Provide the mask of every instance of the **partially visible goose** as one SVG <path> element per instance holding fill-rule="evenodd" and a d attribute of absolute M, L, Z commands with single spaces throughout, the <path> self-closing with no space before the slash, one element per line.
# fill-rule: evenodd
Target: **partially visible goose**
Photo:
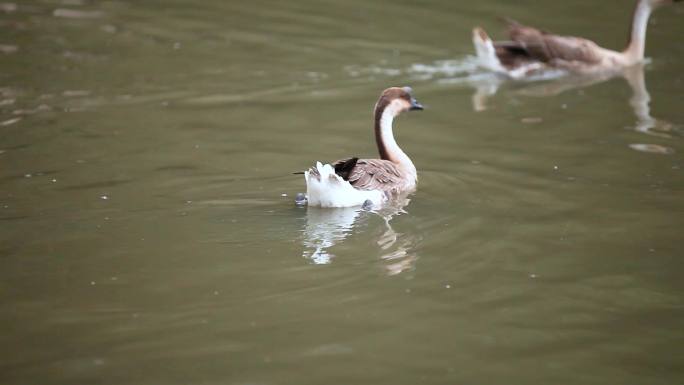
<path fill-rule="evenodd" d="M 374 131 L 380 159 L 362 159 L 354 157 L 323 165 L 319 162 L 304 173 L 307 186 L 307 197 L 309 206 L 334 207 L 349 207 L 372 204 L 379 205 L 395 195 L 414 190 L 417 179 L 416 169 L 411 160 L 398 145 L 394 138 L 392 125 L 394 118 L 404 111 L 424 109 L 414 98 L 410 87 L 393 87 L 385 90 L 375 105 L 374 114 Z"/>
<path fill-rule="evenodd" d="M 555 35 L 532 27 L 525 26 L 510 20 L 508 30 L 510 41 L 495 42 L 491 40 L 484 30 L 478 27 L 473 30 L 473 43 L 482 66 L 490 70 L 508 75 L 513 78 L 521 78 L 545 69 L 559 69 L 577 73 L 618 70 L 643 61 L 648 20 L 652 11 L 661 6 L 682 0 L 638 0 L 634 11 L 629 42 L 626 48 L 620 52 L 603 48 L 590 40 L 577 37 Z"/>

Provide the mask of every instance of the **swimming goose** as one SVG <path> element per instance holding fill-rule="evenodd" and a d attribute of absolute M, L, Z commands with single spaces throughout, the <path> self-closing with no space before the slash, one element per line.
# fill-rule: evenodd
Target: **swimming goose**
<path fill-rule="evenodd" d="M 582 38 L 556 35 L 509 20 L 508 30 L 510 41 L 493 42 L 482 28 L 476 27 L 473 31 L 473 43 L 482 66 L 492 71 L 508 75 L 513 78 L 522 78 L 544 69 L 559 69 L 577 73 L 583 73 L 618 70 L 643 61 L 648 20 L 652 11 L 661 6 L 682 0 L 638 0 L 634 11 L 629 42 L 626 48 L 620 52 L 603 48 L 592 41 Z"/>
<path fill-rule="evenodd" d="M 414 98 L 410 87 L 393 87 L 384 90 L 374 108 L 374 131 L 380 159 L 362 159 L 355 157 L 340 160 L 331 164 L 323 165 L 319 162 L 304 173 L 307 186 L 308 205 L 312 206 L 331 207 L 350 207 L 364 205 L 380 205 L 394 195 L 414 190 L 417 178 L 416 168 L 410 159 L 397 144 L 394 138 L 392 125 L 394 118 L 404 111 L 424 109 Z"/>

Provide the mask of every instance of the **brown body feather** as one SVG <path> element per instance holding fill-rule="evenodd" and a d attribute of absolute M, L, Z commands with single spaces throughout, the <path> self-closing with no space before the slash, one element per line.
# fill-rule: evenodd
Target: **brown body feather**
<path fill-rule="evenodd" d="M 509 22 L 509 42 L 494 42 L 497 56 L 503 65 L 509 68 L 516 67 L 527 62 L 532 62 L 536 61 L 546 63 L 571 62 L 593 65 L 600 63 L 602 59 L 601 48 L 592 41 L 578 37 L 562 36 L 556 35 L 514 22 Z"/>
<path fill-rule="evenodd" d="M 355 188 L 362 190 L 380 190 L 392 194 L 398 193 L 403 190 L 405 183 L 405 177 L 399 167 L 393 161 L 378 159 L 369 159 L 349 158 L 336 161 L 332 164 L 335 169 L 335 173 L 351 184 Z M 317 169 L 313 166 L 309 171 L 310 175 L 315 177 L 319 177 Z"/>

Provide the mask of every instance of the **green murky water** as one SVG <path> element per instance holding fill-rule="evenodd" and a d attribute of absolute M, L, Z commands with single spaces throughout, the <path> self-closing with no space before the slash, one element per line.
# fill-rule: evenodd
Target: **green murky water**
<path fill-rule="evenodd" d="M 597 4 L 588 0 L 554 3 L 486 1 L 459 4 L 449 1 L 404 2 L 330 1 L 151 1 L 26 0 L 0 3 L 0 357 L 0 383 L 9 384 L 675 384 L 684 382 L 684 295 L 682 238 L 684 221 L 684 143 L 683 6 L 659 10 L 651 22 L 647 52 L 653 62 L 627 75 L 588 85 L 596 79 L 517 84 L 504 83 L 474 70 L 469 29 L 479 24 L 501 37 L 497 16 L 505 15 L 562 33 L 579 33 L 612 48 L 622 46 L 632 5 Z M 379 212 L 296 208 L 291 201 L 305 188 L 301 176 L 290 174 L 314 163 L 351 155 L 374 156 L 370 111 L 381 90 L 391 85 L 411 85 L 427 111 L 405 115 L 395 123 L 396 138 L 417 165 L 420 185 L 409 201 Z"/>

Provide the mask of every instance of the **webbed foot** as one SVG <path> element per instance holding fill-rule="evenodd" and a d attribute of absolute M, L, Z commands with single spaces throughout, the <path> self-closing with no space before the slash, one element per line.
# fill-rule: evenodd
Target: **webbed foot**
<path fill-rule="evenodd" d="M 304 206 L 307 204 L 308 200 L 305 194 L 303 193 L 297 193 L 295 199 L 295 205 L 300 206 Z"/>
<path fill-rule="evenodd" d="M 364 210 L 371 210 L 373 206 L 373 202 L 369 199 L 368 199 L 363 203 L 362 208 Z"/>

